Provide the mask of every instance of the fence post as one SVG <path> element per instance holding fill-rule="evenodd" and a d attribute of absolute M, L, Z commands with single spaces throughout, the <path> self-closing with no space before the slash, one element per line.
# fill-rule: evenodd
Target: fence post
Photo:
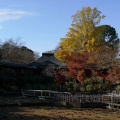
<path fill-rule="evenodd" d="M 111 107 L 113 110 L 113 92 L 111 95 Z"/>

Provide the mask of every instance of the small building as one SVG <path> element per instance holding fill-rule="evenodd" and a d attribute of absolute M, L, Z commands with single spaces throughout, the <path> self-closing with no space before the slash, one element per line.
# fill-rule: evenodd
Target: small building
<path fill-rule="evenodd" d="M 54 80 L 54 70 L 62 69 L 66 69 L 66 65 L 58 60 L 59 59 L 55 58 L 53 53 L 43 53 L 41 57 L 39 59 L 32 63 L 28 64 L 23 64 L 15 62 L 6 61 L 0 60 L 0 89 L 8 89 L 10 87 L 15 86 L 19 89 L 26 87 L 28 84 L 32 86 L 33 85 L 34 87 L 33 83 L 31 84 L 31 80 L 32 82 L 34 81 L 34 84 L 39 84 L 37 83 L 38 81 L 40 85 L 41 84 L 46 83 L 46 84 Z"/>
<path fill-rule="evenodd" d="M 34 62 L 30 63 L 29 66 L 34 67 L 38 68 L 37 69 L 37 73 L 38 71 L 37 75 L 38 74 L 42 72 L 43 73 L 47 75 L 48 76 L 53 76 L 54 74 L 53 75 L 54 70 L 66 69 L 66 65 L 62 62 L 57 59 L 54 55 L 54 53 L 42 53 L 42 55 L 39 59 Z"/>
<path fill-rule="evenodd" d="M 38 68 L 45 67 L 51 65 L 53 65 L 57 67 L 63 67 L 63 68 L 67 66 L 62 62 L 57 59 L 54 55 L 53 53 L 42 53 L 42 55 L 39 59 L 34 62 L 30 63 L 29 66 L 34 66 Z"/>
<path fill-rule="evenodd" d="M 34 74 L 34 72 L 36 68 L 34 67 L 28 66 L 25 64 L 23 64 L 15 62 L 6 61 L 0 60 L 0 89 L 5 88 L 8 86 L 10 86 L 14 85 L 19 82 L 20 82 L 21 79 L 23 79 L 23 77 L 29 76 L 33 76 Z"/>

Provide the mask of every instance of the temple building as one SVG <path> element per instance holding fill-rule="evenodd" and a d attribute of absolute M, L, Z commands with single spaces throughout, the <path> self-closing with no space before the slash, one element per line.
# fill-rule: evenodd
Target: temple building
<path fill-rule="evenodd" d="M 57 67 L 63 67 L 63 68 L 67 66 L 62 62 L 57 59 L 54 55 L 53 53 L 42 53 L 42 55 L 39 59 L 34 62 L 29 64 L 29 66 L 33 66 L 38 68 L 46 66 L 53 65 Z"/>
<path fill-rule="evenodd" d="M 34 83 L 35 84 L 40 85 L 44 83 L 46 83 L 46 84 L 50 82 L 50 79 L 54 80 L 54 71 L 57 70 L 66 69 L 66 65 L 58 60 L 59 59 L 55 58 L 53 53 L 43 53 L 41 57 L 37 60 L 29 64 L 23 64 L 14 62 L 4 61 L 0 60 L 0 88 L 5 89 L 9 89 L 9 87 L 16 86 L 18 89 L 26 87 L 25 85 L 26 85 L 30 84 L 32 87 L 31 83 L 29 82 L 34 81 L 32 84 Z M 38 81 L 39 81 L 39 84 L 35 82 Z M 35 88 L 33 89 L 37 89 L 39 88 Z M 36 80 L 37 79 L 39 80 Z"/>

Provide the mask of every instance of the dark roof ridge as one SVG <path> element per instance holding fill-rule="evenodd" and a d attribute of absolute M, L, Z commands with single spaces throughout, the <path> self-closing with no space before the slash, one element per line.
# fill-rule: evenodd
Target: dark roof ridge
<path fill-rule="evenodd" d="M 49 55 L 53 56 L 55 54 L 53 53 L 42 53 L 42 57 L 44 55 Z"/>
<path fill-rule="evenodd" d="M 42 56 L 37 60 L 35 62 L 42 64 L 46 63 L 47 66 L 49 63 L 52 63 L 59 66 L 66 66 L 63 62 L 59 61 L 54 55 L 54 53 L 42 53 Z"/>

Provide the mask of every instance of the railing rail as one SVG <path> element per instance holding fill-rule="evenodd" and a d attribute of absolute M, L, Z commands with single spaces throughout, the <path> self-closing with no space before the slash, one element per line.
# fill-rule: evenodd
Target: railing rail
<path fill-rule="evenodd" d="M 102 102 L 102 95 L 104 94 L 85 94 L 77 93 L 73 94 L 69 92 L 60 92 L 48 90 L 27 90 L 23 89 L 22 91 L 22 95 L 24 96 L 28 96 L 39 97 L 39 99 L 49 100 L 58 101 L 73 102 L 79 103 L 84 102 Z"/>
<path fill-rule="evenodd" d="M 54 101 L 52 102 L 57 101 L 69 102 L 82 103 L 89 103 L 87 102 L 96 103 L 103 103 L 107 105 L 108 105 L 109 108 L 120 108 L 120 92 L 116 91 L 110 92 L 112 93 L 100 94 L 90 94 L 74 93 L 74 94 L 70 92 L 62 92 L 47 90 L 30 90 L 22 89 L 21 92 L 22 90 L 22 95 L 24 96 L 28 96 L 37 97 L 41 100 L 48 101 Z"/>
<path fill-rule="evenodd" d="M 119 110 L 120 106 L 120 92 L 118 91 L 113 91 L 113 92 L 106 94 L 102 96 L 102 102 L 108 105 L 109 108 L 118 108 Z"/>

